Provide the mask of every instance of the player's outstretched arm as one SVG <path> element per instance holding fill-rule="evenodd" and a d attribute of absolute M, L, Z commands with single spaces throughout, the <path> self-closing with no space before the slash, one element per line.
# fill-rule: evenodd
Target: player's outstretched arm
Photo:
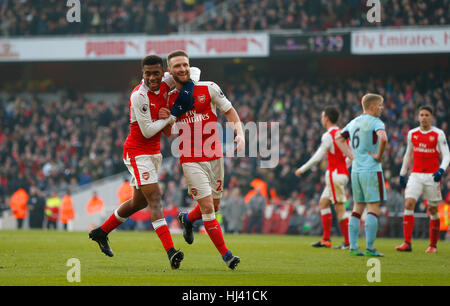
<path fill-rule="evenodd" d="M 323 158 L 331 146 L 332 144 L 332 139 L 330 135 L 326 133 L 322 136 L 321 143 L 319 147 L 310 159 L 303 165 L 295 171 L 295 175 L 299 177 L 323 159 Z"/>

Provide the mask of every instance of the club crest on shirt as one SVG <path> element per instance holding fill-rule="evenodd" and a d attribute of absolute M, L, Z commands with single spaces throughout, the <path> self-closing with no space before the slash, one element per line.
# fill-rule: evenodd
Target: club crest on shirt
<path fill-rule="evenodd" d="M 150 172 L 144 172 L 142 175 L 142 177 L 145 179 L 143 180 L 148 180 L 150 176 L 149 173 Z"/>
<path fill-rule="evenodd" d="M 435 137 L 434 136 L 430 136 L 429 140 L 431 141 L 431 142 L 435 140 Z"/>
<path fill-rule="evenodd" d="M 201 103 L 204 103 L 206 100 L 206 96 L 204 95 L 199 95 L 201 96 L 197 96 L 197 101 Z"/>

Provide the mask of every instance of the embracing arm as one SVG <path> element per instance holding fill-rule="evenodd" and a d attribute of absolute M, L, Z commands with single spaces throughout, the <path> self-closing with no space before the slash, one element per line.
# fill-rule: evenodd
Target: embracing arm
<path fill-rule="evenodd" d="M 157 120 L 153 121 L 151 117 L 148 101 L 139 93 L 135 93 L 131 98 L 131 105 L 133 109 L 138 124 L 140 129 L 143 136 L 147 138 L 151 138 L 159 132 L 168 124 L 174 123 L 177 117 L 171 116 L 165 119 Z"/>

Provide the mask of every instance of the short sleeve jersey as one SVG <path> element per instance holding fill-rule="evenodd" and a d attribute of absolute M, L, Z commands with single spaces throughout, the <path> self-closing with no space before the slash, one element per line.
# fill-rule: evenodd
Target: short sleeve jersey
<path fill-rule="evenodd" d="M 344 127 L 341 133 L 345 138 L 350 138 L 350 145 L 353 151 L 354 157 L 352 165 L 352 172 L 378 172 L 382 171 L 381 163 L 378 162 L 368 153 L 371 152 L 375 154 L 378 152 L 379 144 L 379 140 L 376 132 L 380 130 L 385 130 L 385 124 L 377 117 L 372 116 L 368 114 L 362 114 L 354 119 Z"/>

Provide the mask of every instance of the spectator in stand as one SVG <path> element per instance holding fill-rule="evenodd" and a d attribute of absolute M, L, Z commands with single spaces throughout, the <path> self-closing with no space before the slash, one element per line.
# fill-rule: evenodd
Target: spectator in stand
<path fill-rule="evenodd" d="M 130 185 L 129 180 L 128 178 L 125 178 L 122 183 L 117 192 L 117 193 L 119 204 L 120 205 L 126 201 L 132 198 L 133 194 L 133 189 Z"/>
<path fill-rule="evenodd" d="M 224 191 L 227 194 L 224 194 L 224 201 L 223 206 L 221 209 L 223 216 L 224 223 L 226 232 L 231 233 L 242 233 L 243 229 L 243 221 L 246 214 L 247 207 L 242 196 L 238 187 L 234 187 L 233 189 Z"/>
<path fill-rule="evenodd" d="M 56 230 L 57 228 L 57 220 L 58 220 L 61 203 L 61 201 L 56 192 L 52 192 L 51 196 L 47 199 L 45 209 L 45 213 L 47 217 L 47 229 L 51 229 L 52 228 Z"/>
<path fill-rule="evenodd" d="M 44 225 L 45 207 L 45 199 L 42 194 L 42 192 L 35 186 L 30 187 L 29 210 L 29 222 L 30 228 L 35 229 L 42 229 Z"/>
<path fill-rule="evenodd" d="M 63 198 L 61 204 L 60 221 L 63 225 L 63 229 L 67 231 L 68 229 L 69 231 L 69 224 L 75 217 L 75 212 L 73 206 L 73 201 L 71 197 L 71 192 L 67 191 L 66 195 Z"/>
<path fill-rule="evenodd" d="M 248 209 L 249 219 L 246 233 L 262 233 L 262 227 L 265 205 L 266 207 L 266 198 L 262 195 L 260 190 L 258 188 L 255 195 L 253 196 L 248 204 Z"/>
<path fill-rule="evenodd" d="M 103 211 L 104 209 L 104 200 L 100 197 L 98 196 L 97 191 L 93 191 L 92 197 L 89 199 L 86 205 L 86 211 L 89 215 L 99 213 Z"/>
<path fill-rule="evenodd" d="M 88 5 L 81 5 L 81 22 L 70 23 L 64 18 L 68 9 L 65 1 L 37 1 L 25 0 L 21 1 L 5 0 L 0 3 L 0 35 L 6 36 L 65 35 L 88 34 L 104 34 L 143 33 L 163 35 L 184 30 L 181 26 L 192 18 L 200 15 L 207 10 L 213 10 L 224 0 L 197 1 L 157 0 L 112 0 L 108 1 L 90 0 Z M 301 0 L 289 1 L 267 0 L 248 0 L 246 1 L 228 1 L 225 11 L 217 10 L 201 23 L 193 28 L 194 31 L 252 31 L 282 29 L 300 29 L 304 31 L 323 31 L 330 28 L 359 27 L 434 25 L 449 25 L 448 11 L 450 0 L 403 0 L 381 1 L 382 17 L 381 23 L 370 24 L 365 17 L 369 9 L 366 0 L 333 0 Z"/>
<path fill-rule="evenodd" d="M 389 220 L 389 237 L 401 237 L 403 220 L 402 220 L 404 208 L 404 199 L 400 191 L 399 185 L 395 183 L 393 187 L 389 182 L 386 186 L 386 193 L 387 191 L 386 199 L 387 199 L 385 204 L 388 212 Z"/>

